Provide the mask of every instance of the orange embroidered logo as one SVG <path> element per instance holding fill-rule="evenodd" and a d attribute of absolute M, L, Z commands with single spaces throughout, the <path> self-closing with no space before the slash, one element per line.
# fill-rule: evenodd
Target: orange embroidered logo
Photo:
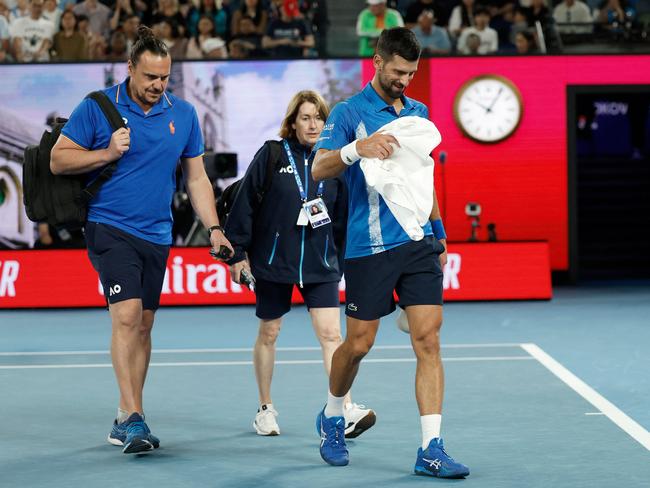
<path fill-rule="evenodd" d="M 170 120 L 169 126 L 169 130 L 172 135 L 176 134 L 175 133 L 175 127 L 172 120 L 171 122 Z"/>

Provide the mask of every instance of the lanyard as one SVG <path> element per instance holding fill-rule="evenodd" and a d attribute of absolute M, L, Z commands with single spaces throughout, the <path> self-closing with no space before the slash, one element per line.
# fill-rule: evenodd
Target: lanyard
<path fill-rule="evenodd" d="M 299 192 L 302 199 L 305 203 L 307 200 L 307 195 L 301 180 L 298 174 L 298 169 L 287 141 L 283 139 L 283 144 L 292 168 Z M 324 187 L 324 181 L 321 181 L 318 186 L 317 191 L 317 195 L 318 197 L 322 196 Z M 306 179 L 308 177 L 307 170 L 305 175 Z"/>

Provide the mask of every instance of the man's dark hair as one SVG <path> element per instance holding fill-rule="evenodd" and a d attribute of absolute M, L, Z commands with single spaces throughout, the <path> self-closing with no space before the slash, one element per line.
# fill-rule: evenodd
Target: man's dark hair
<path fill-rule="evenodd" d="M 396 27 L 382 31 L 378 39 L 376 53 L 388 62 L 394 55 L 398 55 L 408 61 L 417 61 L 420 55 L 421 47 L 414 33 L 409 29 L 402 27 Z"/>
<path fill-rule="evenodd" d="M 131 61 L 132 66 L 136 66 L 139 61 L 142 54 L 147 51 L 165 58 L 168 54 L 168 50 L 165 44 L 162 40 L 156 38 L 152 30 L 143 25 L 138 28 L 137 35 L 137 39 L 132 48 L 129 60 Z"/>
<path fill-rule="evenodd" d="M 486 7 L 480 6 L 475 9 L 473 14 L 475 17 L 479 15 L 486 15 L 490 17 L 491 17 L 489 10 Z"/>

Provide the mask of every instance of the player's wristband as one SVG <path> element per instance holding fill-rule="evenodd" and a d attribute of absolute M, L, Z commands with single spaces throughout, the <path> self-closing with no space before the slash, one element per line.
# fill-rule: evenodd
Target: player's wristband
<path fill-rule="evenodd" d="M 443 223 L 441 219 L 431 220 L 431 222 L 434 235 L 438 240 L 445 239 L 447 238 Z"/>
<path fill-rule="evenodd" d="M 357 140 L 355 140 L 340 149 L 340 156 L 342 160 L 345 164 L 349 166 L 353 164 L 361 158 L 356 149 Z"/>

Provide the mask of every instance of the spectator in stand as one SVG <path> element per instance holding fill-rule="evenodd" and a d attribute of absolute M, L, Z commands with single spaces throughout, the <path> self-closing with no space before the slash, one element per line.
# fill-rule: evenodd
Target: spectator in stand
<path fill-rule="evenodd" d="M 89 24 L 89 31 L 96 36 L 100 36 L 107 40 L 110 34 L 110 19 L 112 15 L 112 11 L 106 6 L 96 0 L 84 0 L 84 1 L 74 6 L 73 11 L 77 16 L 84 15 L 87 17 Z"/>
<path fill-rule="evenodd" d="M 90 23 L 88 17 L 84 15 L 77 15 L 77 27 L 80 34 L 85 38 L 88 51 L 88 59 L 97 59 L 96 57 L 98 49 L 96 48 L 97 44 L 103 45 L 107 44 L 102 36 L 94 34 L 90 29 Z"/>
<path fill-rule="evenodd" d="M 9 51 L 10 41 L 9 24 L 6 18 L 0 14 L 0 48 L 5 52 Z"/>
<path fill-rule="evenodd" d="M 529 26 L 528 21 L 525 10 L 521 7 L 517 7 L 513 14 L 513 20 L 512 25 L 510 30 L 509 43 L 516 47 L 516 35 L 520 32 L 529 30 Z"/>
<path fill-rule="evenodd" d="M 168 20 L 178 32 L 180 36 L 185 36 L 185 19 L 179 9 L 179 4 L 178 0 L 158 0 L 158 8 L 156 13 L 152 16 L 151 23 L 153 25 L 157 24 L 164 20 Z"/>
<path fill-rule="evenodd" d="M 86 39 L 78 30 L 76 16 L 70 9 L 62 13 L 60 24 L 60 30 L 54 36 L 53 48 L 54 58 L 59 61 L 80 61 L 88 59 L 88 47 L 86 43 Z"/>
<path fill-rule="evenodd" d="M 190 59 L 203 59 L 203 52 L 202 45 L 207 39 L 215 37 L 214 27 L 214 23 L 211 17 L 207 16 L 202 16 L 199 20 L 197 27 L 198 31 L 196 36 L 191 37 L 188 43 L 185 58 Z"/>
<path fill-rule="evenodd" d="M 539 21 L 542 26 L 546 26 L 548 23 L 550 15 L 550 11 L 546 5 L 546 0 L 531 0 L 531 3 L 529 7 L 521 7 L 526 17 L 527 21 L 529 27 L 534 27 L 536 22 Z"/>
<path fill-rule="evenodd" d="M 202 45 L 203 55 L 203 59 L 228 59 L 228 53 L 225 41 L 223 39 L 216 37 L 205 40 Z"/>
<path fill-rule="evenodd" d="M 301 0 L 299 3 L 300 12 L 302 13 L 307 24 L 311 26 L 315 41 L 315 49 L 319 58 L 327 57 L 327 33 L 329 25 L 329 20 L 326 0 Z"/>
<path fill-rule="evenodd" d="M 15 20 L 19 18 L 26 17 L 30 17 L 30 6 L 28 0 L 17 0 L 14 8 L 10 8 L 10 15 L 8 19 L 10 25 Z"/>
<path fill-rule="evenodd" d="M 52 40 L 54 32 L 54 27 L 52 23 L 42 18 L 43 4 L 43 0 L 32 0 L 30 4 L 30 15 L 26 17 L 22 17 L 15 20 L 10 24 L 10 33 L 14 58 L 19 62 L 44 61 L 50 61 L 49 49 L 52 47 Z"/>
<path fill-rule="evenodd" d="M 462 2 L 453 9 L 450 18 L 448 28 L 450 35 L 455 38 L 458 38 L 464 29 L 474 26 L 474 16 L 475 4 L 474 0 L 462 0 Z"/>
<path fill-rule="evenodd" d="M 180 37 L 178 32 L 171 23 L 165 19 L 155 25 L 153 29 L 155 36 L 164 42 L 172 59 L 183 59 L 187 50 L 188 39 Z"/>
<path fill-rule="evenodd" d="M 536 52 L 536 44 L 534 35 L 528 31 L 521 31 L 516 34 L 515 39 L 515 43 L 517 54 L 523 55 L 527 54 L 531 54 Z"/>
<path fill-rule="evenodd" d="M 418 23 L 412 30 L 415 34 L 421 46 L 423 56 L 427 56 L 445 54 L 449 54 L 451 50 L 451 43 L 446 29 L 435 25 L 436 18 L 433 10 L 423 10 L 418 17 Z"/>
<path fill-rule="evenodd" d="M 58 4 L 58 8 L 63 12 L 68 10 L 72 10 L 75 5 L 76 5 L 77 1 L 78 0 L 59 0 Z"/>
<path fill-rule="evenodd" d="M 461 52 L 461 54 L 470 55 L 480 55 L 479 50 L 481 43 L 481 38 L 475 33 L 469 33 L 466 40 L 465 45 L 466 47 L 465 52 Z"/>
<path fill-rule="evenodd" d="M 498 32 L 499 44 L 502 49 L 506 48 L 514 48 L 511 42 L 511 33 L 515 7 L 515 0 L 481 0 L 481 5 L 487 9 L 490 14 L 490 27 Z"/>
<path fill-rule="evenodd" d="M 51 22 L 54 27 L 54 33 L 58 32 L 59 28 L 61 15 L 62 11 L 57 8 L 57 0 L 44 0 L 42 18 Z"/>
<path fill-rule="evenodd" d="M 137 0 L 131 5 L 134 7 L 135 13 L 140 19 L 140 25 L 144 24 L 146 25 L 150 23 L 153 14 L 154 2 L 151 0 Z"/>
<path fill-rule="evenodd" d="M 100 36 L 93 36 L 92 40 L 89 44 L 89 59 L 96 61 L 102 61 L 106 60 L 107 55 L 108 51 L 108 43 L 104 37 Z"/>
<path fill-rule="evenodd" d="M 198 31 L 198 25 L 199 19 L 203 16 L 210 16 L 215 26 L 216 34 L 223 39 L 228 39 L 230 36 L 230 29 L 231 15 L 228 5 L 224 4 L 223 0 L 201 0 L 199 8 L 192 6 L 188 14 L 187 21 L 187 29 L 190 36 L 195 36 Z M 174 58 L 173 53 L 171 58 Z"/>
<path fill-rule="evenodd" d="M 582 34 L 592 32 L 592 17 L 588 6 L 579 0 L 564 0 L 554 8 L 553 17 L 558 26 L 558 31 L 562 34 Z M 586 24 L 584 25 L 562 25 L 564 24 Z"/>
<path fill-rule="evenodd" d="M 357 20 L 356 31 L 359 38 L 359 56 L 374 56 L 376 44 L 380 34 L 385 29 L 404 26 L 404 22 L 400 13 L 396 10 L 387 8 L 386 0 L 366 0 L 368 7 L 361 11 Z"/>
<path fill-rule="evenodd" d="M 610 30 L 616 27 L 620 27 L 625 22 L 626 18 L 627 5 L 626 5 L 624 0 L 603 0 L 598 7 L 598 9 L 594 10 L 594 21 L 599 24 L 604 28 Z"/>
<path fill-rule="evenodd" d="M 269 25 L 267 32 L 262 39 L 262 48 L 269 51 L 272 56 L 278 58 L 292 58 L 307 57 L 310 51 L 315 45 L 315 41 L 311 29 L 302 18 L 297 6 L 297 2 L 290 0 L 285 0 L 281 13 L 280 19 L 273 20 Z"/>
<path fill-rule="evenodd" d="M 474 14 L 474 26 L 463 30 L 457 44 L 457 50 L 463 54 L 470 54 L 470 49 L 467 44 L 467 37 L 471 34 L 476 34 L 480 40 L 480 44 L 476 52 L 482 55 L 496 52 L 498 49 L 498 35 L 496 31 L 489 27 L 490 19 L 490 15 L 487 9 L 480 7 L 476 7 Z"/>
<path fill-rule="evenodd" d="M 112 62 L 116 62 L 125 61 L 128 59 L 127 46 L 127 41 L 126 37 L 123 32 L 119 31 L 115 31 L 111 36 L 108 52 L 106 56 L 106 60 Z"/>
<path fill-rule="evenodd" d="M 8 50 L 3 47 L 3 44 L 0 43 L 0 63 L 9 63 L 14 61 L 13 57 L 11 55 Z"/>
<path fill-rule="evenodd" d="M 135 14 L 135 8 L 133 0 L 117 0 L 114 7 L 113 14 L 110 20 L 110 29 L 113 31 L 117 30 L 126 20 Z"/>
<path fill-rule="evenodd" d="M 267 53 L 261 48 L 262 37 L 257 33 L 253 19 L 247 16 L 243 16 L 240 20 L 239 25 L 239 34 L 234 36 L 229 46 L 231 58 L 239 59 L 256 58 L 264 57 Z"/>
<path fill-rule="evenodd" d="M 263 35 L 267 32 L 268 18 L 268 14 L 262 4 L 262 0 L 243 0 L 240 9 L 234 12 L 231 23 L 231 35 L 233 36 L 239 34 L 238 28 L 239 24 L 239 20 L 242 16 L 246 15 L 252 18 L 256 27 L 257 34 Z"/>
<path fill-rule="evenodd" d="M 121 30 L 125 35 L 127 39 L 127 52 L 130 54 L 133 46 L 137 39 L 137 32 L 140 25 L 140 19 L 135 13 L 126 17 L 125 19 L 121 24 Z M 180 58 L 184 57 L 184 52 L 182 57 Z"/>
<path fill-rule="evenodd" d="M 8 27 L 10 16 L 10 11 L 7 5 L 5 0 L 0 0 L 0 18 L 4 18 Z"/>
<path fill-rule="evenodd" d="M 412 30 L 418 24 L 418 20 L 421 13 L 426 10 L 434 10 L 434 0 L 415 0 L 410 4 L 408 5 L 404 19 L 405 25 L 408 28 Z"/>

